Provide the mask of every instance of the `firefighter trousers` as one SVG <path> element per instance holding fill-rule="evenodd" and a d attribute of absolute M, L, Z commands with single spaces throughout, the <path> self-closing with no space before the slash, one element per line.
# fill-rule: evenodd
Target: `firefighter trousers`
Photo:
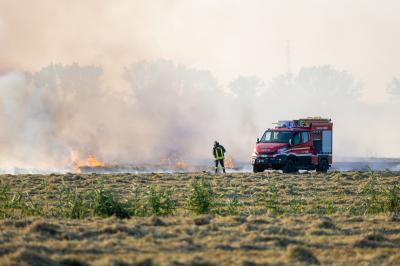
<path fill-rule="evenodd" d="M 215 160 L 215 173 L 219 172 L 218 171 L 218 164 L 220 164 L 224 173 L 225 173 L 224 160 L 225 159 L 217 159 L 219 160 Z"/>

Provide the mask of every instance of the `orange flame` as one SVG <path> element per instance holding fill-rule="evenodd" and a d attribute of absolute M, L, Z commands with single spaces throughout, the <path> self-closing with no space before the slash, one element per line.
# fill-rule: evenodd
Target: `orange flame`
<path fill-rule="evenodd" d="M 97 159 L 94 155 L 89 155 L 89 156 L 86 161 L 87 161 L 87 166 L 94 167 L 104 167 L 105 165 L 104 163 L 98 160 Z"/>
<path fill-rule="evenodd" d="M 189 166 L 189 164 L 183 161 L 177 161 L 175 164 L 175 168 L 182 169 L 188 168 Z"/>
<path fill-rule="evenodd" d="M 225 168 L 229 169 L 233 169 L 234 167 L 234 160 L 232 156 L 230 156 L 226 158 L 225 163 Z"/>
<path fill-rule="evenodd" d="M 84 160 L 79 159 L 78 153 L 76 152 L 72 152 L 71 154 L 71 158 L 72 164 L 76 172 L 80 173 L 82 167 L 104 167 L 105 165 L 105 163 L 101 161 L 98 160 L 94 155 L 90 155 Z"/>

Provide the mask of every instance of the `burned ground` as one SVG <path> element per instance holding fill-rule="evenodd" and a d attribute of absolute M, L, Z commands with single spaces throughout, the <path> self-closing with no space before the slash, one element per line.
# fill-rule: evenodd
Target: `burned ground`
<path fill-rule="evenodd" d="M 109 175 L 87 174 L 1 176 L 0 243 L 0 265 L 248 265 L 399 265 L 400 234 L 398 189 L 400 174 L 387 172 L 376 173 L 364 172 L 334 172 L 327 174 L 308 173 L 289 175 L 273 173 L 210 175 L 206 173 L 158 174 L 121 174 Z M 96 214 L 90 210 L 91 193 L 100 183 L 103 189 L 111 192 L 122 203 L 132 202 L 132 198 L 140 200 L 146 211 L 136 212 L 128 207 L 130 218 L 122 219 L 112 216 Z M 201 215 L 192 208 L 194 183 L 208 182 L 211 193 L 209 205 Z M 75 195 L 82 195 L 81 202 L 86 208 L 81 217 L 72 219 L 66 215 L 71 206 L 63 202 L 65 191 L 74 191 Z M 168 212 L 156 215 L 151 207 L 152 191 L 162 194 L 173 202 Z"/>

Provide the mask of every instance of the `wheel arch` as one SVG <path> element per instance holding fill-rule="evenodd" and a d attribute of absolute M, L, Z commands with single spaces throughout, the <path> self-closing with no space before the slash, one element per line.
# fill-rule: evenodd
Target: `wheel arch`
<path fill-rule="evenodd" d="M 326 161 L 328 165 L 330 165 L 329 162 L 329 160 L 328 155 L 321 155 L 323 156 L 318 156 L 318 164 L 322 163 L 321 162 L 325 160 Z"/>

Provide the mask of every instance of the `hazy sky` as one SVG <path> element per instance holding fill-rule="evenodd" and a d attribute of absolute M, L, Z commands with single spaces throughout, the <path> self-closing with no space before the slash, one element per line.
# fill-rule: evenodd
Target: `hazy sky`
<path fill-rule="evenodd" d="M 385 90 L 389 81 L 400 74 L 400 61 L 397 56 L 400 45 L 400 2 L 395 0 L 338 0 L 334 1 L 316 0 L 243 1 L 227 0 L 164 0 L 160 1 L 106 0 L 34 0 L 0 0 L 0 71 L 18 70 L 37 71 L 52 62 L 68 64 L 73 62 L 100 65 L 104 68 L 107 82 L 117 85 L 124 67 L 141 60 L 163 58 L 192 67 L 210 70 L 223 86 L 238 75 L 256 75 L 267 82 L 272 77 L 286 71 L 287 40 L 291 40 L 291 66 L 294 73 L 302 66 L 330 64 L 340 69 L 348 70 L 363 83 L 364 90 L 363 99 L 371 103 L 386 101 Z"/>

